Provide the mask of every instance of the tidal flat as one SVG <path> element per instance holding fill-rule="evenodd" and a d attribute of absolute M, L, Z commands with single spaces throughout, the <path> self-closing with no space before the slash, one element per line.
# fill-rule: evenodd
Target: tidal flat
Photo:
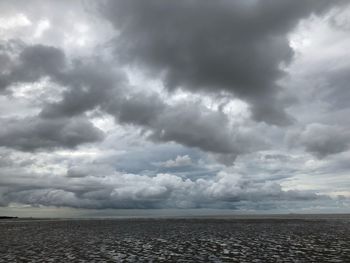
<path fill-rule="evenodd" d="M 342 217 L 319 218 L 316 216 L 301 218 L 201 218 L 157 219 L 153 218 L 68 220 L 8 220 L 0 222 L 0 262 L 174 262 L 350 262 L 350 220 L 348 216 Z"/>

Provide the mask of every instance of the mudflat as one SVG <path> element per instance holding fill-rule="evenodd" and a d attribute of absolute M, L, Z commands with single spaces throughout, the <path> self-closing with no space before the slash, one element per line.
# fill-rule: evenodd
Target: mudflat
<path fill-rule="evenodd" d="M 287 217 L 257 218 L 195 218 L 169 219 L 136 219 L 72 220 L 9 220 L 0 222 L 0 262 L 350 262 L 350 220 L 348 216 L 331 216 L 326 218 L 310 217 L 299 218 L 293 217 Z"/>

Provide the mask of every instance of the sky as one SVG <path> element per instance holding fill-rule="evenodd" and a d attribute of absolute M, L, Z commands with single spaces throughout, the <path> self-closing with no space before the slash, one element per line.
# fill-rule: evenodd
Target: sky
<path fill-rule="evenodd" d="M 132 211 L 166 209 L 170 211 L 225 210 L 241 213 L 350 212 L 350 68 L 350 5 L 348 1 L 304 0 L 300 1 L 282 0 L 181 0 L 175 1 L 157 0 L 47 1 L 3 0 L 0 6 L 0 213 L 26 215 L 45 214 L 104 215 L 108 211 Z"/>

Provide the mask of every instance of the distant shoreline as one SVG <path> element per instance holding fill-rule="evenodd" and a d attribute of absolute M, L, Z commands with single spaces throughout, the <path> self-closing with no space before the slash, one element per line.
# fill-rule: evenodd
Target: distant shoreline
<path fill-rule="evenodd" d="M 270 220 L 274 221 L 295 220 L 304 220 L 308 221 L 321 220 L 344 220 L 342 219 L 350 220 L 350 213 L 344 213 L 342 214 L 267 214 L 251 215 L 253 214 L 241 215 L 190 215 L 186 216 L 182 215 L 176 216 L 173 215 L 169 216 L 121 216 L 99 217 L 69 217 L 65 218 L 57 217 L 27 217 L 5 216 L 0 216 L 0 220 L 30 221 L 54 221 L 77 220 L 143 220 L 235 220 L 239 221 L 244 220 L 252 221 L 259 220 Z"/>
<path fill-rule="evenodd" d="M 14 216 L 0 216 L 0 220 L 7 219 L 18 219 L 18 217 Z"/>

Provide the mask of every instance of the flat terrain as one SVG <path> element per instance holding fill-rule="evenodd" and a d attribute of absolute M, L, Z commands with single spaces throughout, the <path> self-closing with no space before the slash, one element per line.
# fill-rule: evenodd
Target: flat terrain
<path fill-rule="evenodd" d="M 350 221 L 348 217 L 340 218 L 335 217 L 326 219 L 306 218 L 302 219 L 290 218 L 223 218 L 219 219 L 211 218 L 183 219 L 136 219 L 102 220 L 11 220 L 0 222 L 0 262 L 174 262 L 350 262 Z"/>

